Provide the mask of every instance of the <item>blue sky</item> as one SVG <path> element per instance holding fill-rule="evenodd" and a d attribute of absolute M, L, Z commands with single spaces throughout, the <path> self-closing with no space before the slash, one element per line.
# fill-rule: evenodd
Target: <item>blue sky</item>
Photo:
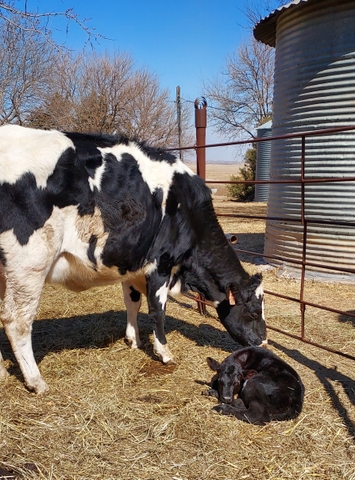
<path fill-rule="evenodd" d="M 227 59 L 240 44 L 248 39 L 250 32 L 247 28 L 247 21 L 240 9 L 243 5 L 243 0 L 105 0 L 101 1 L 75 0 L 27 0 L 27 9 L 42 12 L 60 12 L 73 7 L 78 17 L 88 19 L 87 24 L 110 40 L 99 39 L 99 43 L 94 45 L 97 51 L 117 51 L 130 53 L 137 67 L 147 69 L 158 76 L 161 87 L 170 91 L 171 100 L 175 100 L 176 86 L 180 86 L 182 99 L 193 100 L 203 94 L 203 82 L 215 77 L 223 71 Z M 86 38 L 85 33 L 72 23 L 66 32 L 66 22 L 57 18 L 51 25 L 56 40 L 75 50 L 81 50 Z M 230 149 L 212 149 L 208 151 L 207 159 L 216 159 L 224 155 L 230 160 L 234 153 Z M 226 140 L 214 134 L 210 128 L 208 132 L 208 144 Z"/>

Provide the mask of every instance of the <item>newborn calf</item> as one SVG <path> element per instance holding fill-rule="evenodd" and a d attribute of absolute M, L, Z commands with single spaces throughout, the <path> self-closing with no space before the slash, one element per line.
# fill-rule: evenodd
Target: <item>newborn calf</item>
<path fill-rule="evenodd" d="M 212 358 L 208 357 L 207 362 L 210 368 L 218 373 L 212 378 L 211 388 L 202 394 L 218 397 L 221 404 L 212 409 L 226 415 L 232 415 L 239 419 L 253 424 L 262 425 L 272 420 L 288 420 L 297 417 L 302 409 L 304 394 L 304 386 L 299 376 L 295 370 L 271 351 L 257 347 L 247 347 L 229 355 L 221 364 Z M 238 399 L 233 397 L 238 394 Z"/>

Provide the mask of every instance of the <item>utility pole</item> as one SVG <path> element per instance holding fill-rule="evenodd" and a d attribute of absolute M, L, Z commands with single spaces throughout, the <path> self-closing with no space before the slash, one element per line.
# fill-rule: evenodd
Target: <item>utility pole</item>
<path fill-rule="evenodd" d="M 176 96 L 177 116 L 178 138 L 178 145 L 180 149 L 182 146 L 182 137 L 181 118 L 181 103 L 180 90 L 180 86 L 176 86 Z M 184 151 L 180 150 L 180 157 L 182 161 L 183 159 L 183 152 Z"/>

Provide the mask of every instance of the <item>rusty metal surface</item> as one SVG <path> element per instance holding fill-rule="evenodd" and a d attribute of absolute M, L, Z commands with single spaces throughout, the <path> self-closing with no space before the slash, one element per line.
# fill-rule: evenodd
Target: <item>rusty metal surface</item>
<path fill-rule="evenodd" d="M 196 143 L 195 147 L 197 148 L 196 152 L 197 160 L 197 173 L 201 178 L 206 179 L 206 150 L 205 146 L 206 142 L 207 115 L 207 103 L 205 98 L 201 97 L 196 99 L 194 104 L 195 108 L 195 119 L 196 139 Z"/>

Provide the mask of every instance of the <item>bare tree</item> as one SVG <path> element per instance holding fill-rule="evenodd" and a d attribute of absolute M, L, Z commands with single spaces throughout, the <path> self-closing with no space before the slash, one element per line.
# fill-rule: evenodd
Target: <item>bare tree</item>
<path fill-rule="evenodd" d="M 162 146 L 166 145 L 175 146 L 178 144 L 176 110 L 174 104 L 169 101 L 169 95 L 167 90 L 161 90 L 157 77 L 144 70 L 137 72 L 131 79 L 130 86 L 130 90 L 127 97 L 128 101 L 127 107 L 125 110 L 124 128 L 128 135 L 142 140 L 148 139 L 158 146 Z"/>
<path fill-rule="evenodd" d="M 274 64 L 274 49 L 256 41 L 253 37 L 249 43 L 243 45 L 228 59 L 225 72 L 220 77 L 205 84 L 205 94 L 210 100 L 209 114 L 217 130 L 229 137 L 234 138 L 243 133 L 247 133 L 250 137 L 254 137 L 254 128 L 270 119 L 272 114 L 272 99 Z"/>
<path fill-rule="evenodd" d="M 17 8 L 15 1 L 4 2 L 0 1 L 0 123 L 17 123 L 40 128 L 58 128 L 64 130 L 107 132 L 117 131 L 141 139 L 146 139 L 158 145 L 177 146 L 177 123 L 174 103 L 168 100 L 168 92 L 161 89 L 157 78 L 149 72 L 135 69 L 132 59 L 126 54 L 104 55 L 92 54 L 72 56 L 69 51 L 56 44 L 52 38 L 51 27 L 51 20 L 59 17 L 66 22 L 66 29 L 73 22 L 86 32 L 89 43 L 103 37 L 92 28 L 87 26 L 87 19 L 80 19 L 72 8 L 61 12 L 41 12 L 28 9 L 28 1 L 24 1 L 24 9 Z M 183 120 L 184 132 L 188 132 L 188 119 L 183 111 Z M 191 143 L 188 136 L 186 142 Z"/>
<path fill-rule="evenodd" d="M 0 123 L 16 122 L 20 124 L 24 123 L 29 114 L 42 98 L 53 67 L 53 47 L 35 31 L 20 30 L 12 23 L 8 22 L 2 25 L 0 36 Z M 13 17 L 14 22 L 21 21 L 22 25 L 26 27 L 26 21 Z"/>
<path fill-rule="evenodd" d="M 34 110 L 28 122 L 29 125 L 43 128 L 55 128 L 85 132 L 100 132 L 111 133 L 115 131 L 142 140 L 146 140 L 158 146 L 176 146 L 178 142 L 177 123 L 175 105 L 169 100 L 167 91 L 160 88 L 157 77 L 145 70 L 136 69 L 130 56 L 124 53 L 117 53 L 111 56 L 92 53 L 89 57 L 81 55 L 72 58 L 65 54 L 60 60 L 58 56 L 51 83 L 41 105 Z M 184 131 L 188 131 L 188 121 L 186 115 L 183 115 Z"/>
<path fill-rule="evenodd" d="M 84 30 L 90 43 L 99 36 L 94 30 L 86 25 L 86 20 L 80 19 L 72 9 L 61 12 L 49 12 L 43 13 L 27 10 L 28 1 L 24 1 L 24 10 L 17 8 L 15 1 L 5 2 L 0 1 L 0 124 L 7 123 L 25 124 L 39 104 L 43 103 L 43 98 L 48 97 L 48 89 L 54 83 L 51 79 L 59 58 L 65 53 L 65 49 L 55 43 L 52 37 L 50 27 L 51 19 L 60 17 L 64 20 L 68 29 L 69 23 L 74 23 Z M 59 95 L 54 99 L 59 106 Z M 68 104 L 66 95 L 64 104 Z"/>
<path fill-rule="evenodd" d="M 103 55 L 91 54 L 93 55 L 83 57 L 81 63 L 77 78 L 77 90 L 75 98 L 75 129 L 79 131 L 91 131 L 111 133 L 116 130 L 118 125 L 122 124 L 122 113 L 127 107 L 127 92 L 129 89 L 130 78 L 134 73 L 134 66 L 133 61 L 129 55 L 125 53 L 116 53 L 111 56 L 107 54 Z"/>
<path fill-rule="evenodd" d="M 125 108 L 125 93 L 130 77 L 133 73 L 133 62 L 127 54 L 116 54 L 111 57 L 107 55 L 98 55 L 94 53 L 85 56 L 81 54 L 75 56 L 65 53 L 57 56 L 57 61 L 47 93 L 39 107 L 33 111 L 29 124 L 43 128 L 57 128 L 65 130 L 106 132 L 113 132 L 116 128 L 118 109 Z"/>
<path fill-rule="evenodd" d="M 248 20 L 249 24 L 249 28 L 252 30 L 257 23 L 263 18 L 268 15 L 273 11 L 288 2 L 284 0 L 244 0 L 242 6 L 240 10 L 243 14 Z"/>
<path fill-rule="evenodd" d="M 46 11 L 42 12 L 35 10 L 29 9 L 29 2 L 26 0 L 24 2 L 24 9 L 17 8 L 15 0 L 6 2 L 0 1 L 0 26 L 10 25 L 15 29 L 20 30 L 26 34 L 35 34 L 42 37 L 43 40 L 55 47 L 59 48 L 57 44 L 53 41 L 51 27 L 51 21 L 61 19 L 63 22 L 64 31 L 68 31 L 70 25 L 75 24 L 80 27 L 87 37 L 87 42 L 91 45 L 100 38 L 106 38 L 94 30 L 96 29 L 88 24 L 88 19 L 79 17 L 73 8 L 69 8 L 61 12 Z"/>

